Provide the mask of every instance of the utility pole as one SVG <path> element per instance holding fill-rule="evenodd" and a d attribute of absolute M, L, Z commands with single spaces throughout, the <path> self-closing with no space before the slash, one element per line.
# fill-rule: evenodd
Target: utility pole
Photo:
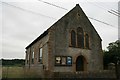
<path fill-rule="evenodd" d="M 116 78 L 119 80 L 119 76 L 120 72 L 119 74 L 119 68 L 118 70 L 119 66 L 118 68 L 120 59 L 119 57 L 116 57 L 115 66 Z"/>
<path fill-rule="evenodd" d="M 120 41 L 120 17 L 118 17 L 118 38 Z M 118 3 L 118 11 L 120 14 L 120 0 Z"/>

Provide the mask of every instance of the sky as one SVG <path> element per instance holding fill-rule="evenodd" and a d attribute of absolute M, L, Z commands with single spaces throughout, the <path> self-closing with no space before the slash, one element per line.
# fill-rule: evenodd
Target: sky
<path fill-rule="evenodd" d="M 105 0 L 107 1 L 101 0 L 91 0 L 93 1 L 87 0 L 63 0 L 20 0 L 0 0 L 0 14 L 1 12 L 0 19 L 1 24 L 0 31 L 0 36 L 1 34 L 0 43 L 0 58 L 11 59 L 24 59 L 25 57 L 25 47 L 28 45 L 39 36 L 48 28 L 57 21 L 74 7 L 75 7 L 78 3 L 88 17 L 92 17 L 93 18 L 104 22 L 109 24 L 111 25 L 107 25 L 91 19 L 89 19 L 95 28 L 102 39 L 102 48 L 103 50 L 107 50 L 106 47 L 107 47 L 109 43 L 116 41 L 118 38 L 118 16 L 112 14 L 107 11 L 112 9 L 114 10 L 118 10 L 118 1 L 120 0 Z M 61 7 L 63 8 L 59 8 L 42 2 L 43 1 L 45 1 L 56 5 Z M 61 9 L 64 8 L 66 9 Z"/>

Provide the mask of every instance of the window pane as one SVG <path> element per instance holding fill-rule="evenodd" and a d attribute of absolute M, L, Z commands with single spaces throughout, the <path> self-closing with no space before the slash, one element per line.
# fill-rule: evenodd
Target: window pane
<path fill-rule="evenodd" d="M 68 65 L 72 65 L 72 58 L 71 57 L 67 57 L 67 63 Z"/>
<path fill-rule="evenodd" d="M 84 48 L 84 36 L 83 29 L 79 27 L 77 29 L 77 46 L 80 48 Z"/>
<path fill-rule="evenodd" d="M 34 59 L 34 51 L 32 54 L 32 58 Z"/>
<path fill-rule="evenodd" d="M 76 47 L 76 34 L 74 30 L 72 30 L 71 33 L 71 46 Z"/>
<path fill-rule="evenodd" d="M 34 62 L 34 50 L 33 48 L 32 57 L 32 65 Z"/>
<path fill-rule="evenodd" d="M 88 48 L 89 48 L 89 37 L 87 33 L 85 36 L 85 47 Z"/>
<path fill-rule="evenodd" d="M 62 65 L 66 65 L 66 57 L 62 57 Z"/>
<path fill-rule="evenodd" d="M 40 48 L 40 57 L 42 57 L 42 48 Z"/>
<path fill-rule="evenodd" d="M 29 62 L 29 54 L 27 54 L 27 65 Z"/>
<path fill-rule="evenodd" d="M 61 57 L 56 57 L 55 61 L 56 59 L 56 64 L 60 64 L 61 62 Z"/>
<path fill-rule="evenodd" d="M 29 60 L 29 53 L 27 56 L 27 60 Z"/>
<path fill-rule="evenodd" d="M 39 51 L 39 62 L 42 63 L 42 48 L 40 48 Z"/>

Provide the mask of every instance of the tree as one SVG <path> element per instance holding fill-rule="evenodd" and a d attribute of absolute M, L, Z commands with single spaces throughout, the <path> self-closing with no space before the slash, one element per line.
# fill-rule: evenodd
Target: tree
<path fill-rule="evenodd" d="M 110 45 L 107 47 L 108 51 L 104 51 L 106 50 L 102 51 L 104 52 L 104 65 L 105 69 L 106 67 L 109 63 L 114 63 L 115 65 L 116 74 L 117 78 L 119 77 L 118 74 L 119 76 L 118 71 L 118 66 L 120 63 L 120 40 L 118 40 L 116 41 L 108 44 Z"/>
<path fill-rule="evenodd" d="M 108 44 L 110 45 L 107 47 L 108 51 L 103 50 L 105 51 L 103 51 L 104 53 L 104 65 L 106 65 L 110 63 L 115 63 L 116 65 L 117 61 L 120 61 L 120 40 L 118 40 L 116 41 Z"/>
<path fill-rule="evenodd" d="M 7 59 L 3 59 L 1 60 L 2 62 L 2 66 L 24 66 L 25 62 L 25 60 L 23 59 L 11 59 L 13 60 Z"/>

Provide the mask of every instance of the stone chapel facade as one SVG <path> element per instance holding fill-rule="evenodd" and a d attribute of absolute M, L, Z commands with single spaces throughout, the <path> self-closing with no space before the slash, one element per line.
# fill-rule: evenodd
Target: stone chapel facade
<path fill-rule="evenodd" d="M 49 28 L 42 34 L 30 44 L 26 47 L 26 55 L 25 66 L 31 69 L 36 69 L 41 72 L 40 74 L 44 73 L 45 71 L 50 72 L 85 72 L 98 71 L 103 70 L 103 58 L 101 42 L 102 40 L 97 32 L 79 5 L 77 4 L 76 6 L 60 19 Z"/>

